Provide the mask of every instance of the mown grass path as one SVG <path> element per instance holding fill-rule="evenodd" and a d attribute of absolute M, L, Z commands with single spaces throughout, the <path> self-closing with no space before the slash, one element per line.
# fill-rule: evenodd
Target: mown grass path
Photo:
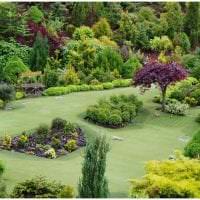
<path fill-rule="evenodd" d="M 148 91 L 142 96 L 138 90 L 131 88 L 125 88 L 102 91 L 94 91 L 75 93 L 69 94 L 65 96 L 55 97 L 44 97 L 20 100 L 13 103 L 15 109 L 6 111 L 0 111 L 0 135 L 2 136 L 6 133 L 12 135 L 16 135 L 22 131 L 36 127 L 40 123 L 49 123 L 54 117 L 61 117 L 73 122 L 78 123 L 85 131 L 89 137 L 101 133 L 106 134 L 110 140 L 111 146 L 111 150 L 108 155 L 107 172 L 107 176 L 109 180 L 109 185 L 112 197 L 127 197 L 129 186 L 129 179 L 139 177 L 144 174 L 144 165 L 146 161 L 153 159 L 165 159 L 177 148 L 182 149 L 186 142 L 183 138 L 191 137 L 199 126 L 195 121 L 195 118 L 200 111 L 199 107 L 191 109 L 186 117 L 176 116 L 161 113 L 157 116 L 155 108 L 159 105 L 152 103 L 153 96 L 159 92 L 155 89 Z M 6 166 L 6 174 L 8 189 L 10 190 L 16 183 L 36 175 L 42 175 L 62 182 L 66 184 L 73 184 L 76 188 L 81 171 L 82 149 L 69 155 L 54 160 L 46 159 L 14 152 L 4 151 L 0 151 L 0 159 L 4 161 Z M 93 104 L 101 97 L 109 96 L 113 94 L 136 94 L 140 100 L 144 102 L 144 109 L 139 115 L 134 123 L 124 128 L 118 129 L 107 129 L 89 123 L 83 119 L 83 115 L 88 105 Z M 124 139 L 121 141 L 111 140 L 114 135 Z"/>

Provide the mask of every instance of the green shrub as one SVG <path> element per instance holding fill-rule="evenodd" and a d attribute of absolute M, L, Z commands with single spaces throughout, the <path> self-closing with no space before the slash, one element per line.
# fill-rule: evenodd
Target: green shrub
<path fill-rule="evenodd" d="M 173 49 L 173 45 L 171 41 L 168 37 L 169 36 L 163 36 L 159 37 L 154 37 L 151 41 L 150 39 L 150 44 L 152 49 L 158 51 L 158 52 L 171 50 Z"/>
<path fill-rule="evenodd" d="M 58 80 L 59 80 L 59 76 L 56 70 L 51 69 L 47 68 L 45 68 L 44 73 L 44 83 L 47 88 L 57 86 Z"/>
<path fill-rule="evenodd" d="M 64 80 L 66 85 L 73 84 L 75 85 L 80 83 L 80 80 L 77 73 L 76 73 L 74 68 L 73 67 L 69 67 L 66 72 L 64 76 Z"/>
<path fill-rule="evenodd" d="M 0 84 L 0 98 L 4 103 L 4 107 L 6 104 L 6 103 L 14 99 L 15 97 L 15 92 L 14 87 L 5 83 L 1 83 L 3 84 Z"/>
<path fill-rule="evenodd" d="M 199 158 L 200 156 L 200 131 L 198 131 L 188 143 L 185 147 L 184 150 L 185 157 L 186 156 L 187 156 L 191 158 Z M 199 121 L 199 115 L 198 117 L 198 123 Z"/>
<path fill-rule="evenodd" d="M 126 96 L 124 95 L 118 95 L 120 96 L 113 95 L 115 96 L 111 96 L 109 100 L 105 100 L 105 99 L 100 100 L 98 104 L 94 105 L 88 107 L 85 118 L 90 120 L 98 124 L 114 128 L 121 127 L 132 121 L 135 117 L 142 106 L 142 102 L 138 101 L 136 97 L 133 95 Z"/>
<path fill-rule="evenodd" d="M 55 149 L 59 149 L 61 147 L 61 143 L 60 139 L 53 137 L 51 142 L 51 146 Z"/>
<path fill-rule="evenodd" d="M 17 93 L 16 91 L 15 98 L 17 100 L 19 100 L 25 97 L 25 93 L 23 92 L 18 91 Z"/>
<path fill-rule="evenodd" d="M 11 83 L 15 83 L 16 84 L 19 77 L 21 73 L 22 73 L 29 70 L 29 68 L 23 63 L 22 59 L 16 56 L 12 57 L 11 57 L 6 64 L 5 68 L 4 69 L 4 73 L 7 81 Z"/>
<path fill-rule="evenodd" d="M 76 127 L 75 124 L 68 122 L 66 122 L 65 125 L 64 129 L 65 133 L 70 133 L 68 132 L 72 133 L 76 131 Z"/>
<path fill-rule="evenodd" d="M 48 158 L 53 159 L 57 157 L 56 154 L 55 149 L 53 148 L 48 149 L 45 153 L 45 156 Z"/>
<path fill-rule="evenodd" d="M 59 131 L 60 130 L 64 130 L 65 124 L 66 124 L 66 120 L 65 120 L 61 118 L 55 118 L 52 120 L 51 127 L 52 131 L 53 129 Z"/>
<path fill-rule="evenodd" d="M 192 107 L 197 105 L 198 103 L 198 102 L 195 98 L 191 97 L 185 97 L 184 102 L 189 105 L 192 106 Z"/>
<path fill-rule="evenodd" d="M 90 89 L 93 90 L 103 90 L 104 89 L 102 84 L 98 84 L 100 85 L 90 85 Z"/>
<path fill-rule="evenodd" d="M 14 188 L 11 195 L 12 198 L 57 198 L 64 187 L 64 186 L 54 181 L 52 182 L 43 177 L 38 177 L 30 179 L 17 184 Z"/>
<path fill-rule="evenodd" d="M 12 137 L 8 135 L 4 135 L 6 136 L 3 138 L 2 144 L 5 149 L 9 150 L 11 148 L 12 142 Z"/>
<path fill-rule="evenodd" d="M 39 23 L 43 20 L 44 16 L 43 12 L 36 6 L 31 6 L 28 11 L 29 18 L 35 22 L 35 23 Z"/>
<path fill-rule="evenodd" d="M 75 196 L 75 192 L 73 187 L 72 186 L 68 186 L 68 185 L 64 187 L 61 191 L 59 195 L 59 198 L 74 198 Z"/>
<path fill-rule="evenodd" d="M 141 63 L 140 62 L 137 58 L 137 57 L 134 56 L 130 58 L 123 64 L 122 71 L 122 76 L 125 78 L 131 78 L 133 77 L 135 72 L 141 67 Z"/>
<path fill-rule="evenodd" d="M 81 26 L 80 28 L 76 28 L 73 34 L 73 39 L 76 40 L 83 40 L 93 38 L 94 36 L 93 30 L 89 27 L 85 26 Z"/>
<path fill-rule="evenodd" d="M 43 143 L 44 138 L 46 138 L 46 136 L 47 136 L 49 132 L 49 128 L 48 125 L 44 124 L 41 124 L 36 130 L 37 137 L 38 141 L 36 142 L 41 143 Z"/>
<path fill-rule="evenodd" d="M 196 88 L 198 89 L 193 90 L 190 95 L 191 97 L 195 99 L 198 103 L 199 106 L 200 102 L 200 88 Z"/>
<path fill-rule="evenodd" d="M 102 84 L 104 89 L 112 89 L 113 88 L 113 84 L 109 82 L 108 83 L 104 83 Z"/>
<path fill-rule="evenodd" d="M 19 137 L 18 145 L 20 148 L 24 148 L 28 141 L 28 139 L 27 135 L 23 134 Z"/>
<path fill-rule="evenodd" d="M 66 145 L 65 143 L 65 149 L 69 152 L 71 152 L 77 149 L 77 144 L 76 140 L 72 139 L 71 139 L 69 140 L 68 141 Z"/>
<path fill-rule="evenodd" d="M 180 102 L 176 100 L 174 100 L 172 101 L 168 103 L 167 102 L 166 109 L 165 107 L 166 112 L 177 115 L 185 115 L 188 108 L 189 108 L 188 104 L 185 104 Z"/>

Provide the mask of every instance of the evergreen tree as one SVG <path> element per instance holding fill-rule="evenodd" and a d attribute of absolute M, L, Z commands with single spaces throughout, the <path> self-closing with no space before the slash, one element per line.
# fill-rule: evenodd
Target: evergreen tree
<path fill-rule="evenodd" d="M 185 18 L 185 23 L 184 27 L 185 31 L 187 34 L 189 36 L 192 47 L 194 47 L 198 44 L 199 40 L 200 22 L 199 4 L 199 2 L 189 2 L 187 12 Z"/>
<path fill-rule="evenodd" d="M 49 51 L 48 39 L 46 38 L 47 37 L 43 38 L 40 32 L 38 32 L 36 38 L 35 43 L 34 41 L 33 49 L 31 55 L 30 63 L 31 65 L 31 69 L 35 71 L 43 71 L 44 68 L 47 62 L 47 59 Z"/>
<path fill-rule="evenodd" d="M 99 137 L 95 138 L 93 142 L 88 144 L 86 148 L 82 170 L 82 176 L 79 182 L 79 197 L 82 198 L 104 198 L 108 197 L 109 192 L 108 187 L 108 183 L 106 178 L 104 174 L 105 174 L 106 162 L 106 155 L 109 150 L 109 145 L 106 140 L 106 136 L 101 136 L 103 137 Z"/>

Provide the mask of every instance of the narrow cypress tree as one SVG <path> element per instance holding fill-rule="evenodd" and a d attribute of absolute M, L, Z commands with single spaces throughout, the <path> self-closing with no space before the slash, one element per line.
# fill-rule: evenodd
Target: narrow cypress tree
<path fill-rule="evenodd" d="M 82 198 L 104 198 L 108 197 L 109 193 L 108 184 L 107 180 L 105 176 L 106 160 L 106 155 L 109 150 L 109 145 L 106 140 L 106 136 L 101 136 L 103 137 L 98 137 L 91 143 L 87 145 L 82 169 L 82 177 L 80 178 L 79 185 L 79 197 Z"/>
<path fill-rule="evenodd" d="M 199 6 L 199 2 L 190 2 L 188 5 L 187 12 L 185 18 L 185 23 L 184 27 L 185 31 L 189 37 L 193 48 L 194 47 L 197 45 L 198 45 L 200 33 L 200 15 Z"/>
<path fill-rule="evenodd" d="M 43 71 L 44 68 L 47 62 L 48 52 L 49 54 L 49 48 L 48 41 L 47 37 L 42 37 L 41 33 L 39 32 L 38 31 L 36 38 L 35 43 L 34 41 L 33 49 L 31 55 L 30 63 L 31 65 L 31 69 L 34 71 Z"/>

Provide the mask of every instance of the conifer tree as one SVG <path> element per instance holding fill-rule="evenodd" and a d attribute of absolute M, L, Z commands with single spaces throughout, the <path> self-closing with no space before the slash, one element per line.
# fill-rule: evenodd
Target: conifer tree
<path fill-rule="evenodd" d="M 104 198 L 108 197 L 109 192 L 107 179 L 106 179 L 105 175 L 106 163 L 106 155 L 109 150 L 109 145 L 106 140 L 106 136 L 101 136 L 103 137 L 98 137 L 93 140 L 95 141 L 93 141 L 87 145 L 82 168 L 82 176 L 79 182 L 79 197 L 82 198 Z"/>
<path fill-rule="evenodd" d="M 47 62 L 47 59 L 49 51 L 48 39 L 43 37 L 40 32 L 38 32 L 36 38 L 36 39 L 33 45 L 33 49 L 31 55 L 30 63 L 31 65 L 31 69 L 34 71 L 43 71 Z"/>
<path fill-rule="evenodd" d="M 184 27 L 185 31 L 187 34 L 189 36 L 192 47 L 196 46 L 197 45 L 199 41 L 200 23 L 199 3 L 200 2 L 190 2 L 188 5 L 187 12 L 185 18 L 185 23 Z"/>

